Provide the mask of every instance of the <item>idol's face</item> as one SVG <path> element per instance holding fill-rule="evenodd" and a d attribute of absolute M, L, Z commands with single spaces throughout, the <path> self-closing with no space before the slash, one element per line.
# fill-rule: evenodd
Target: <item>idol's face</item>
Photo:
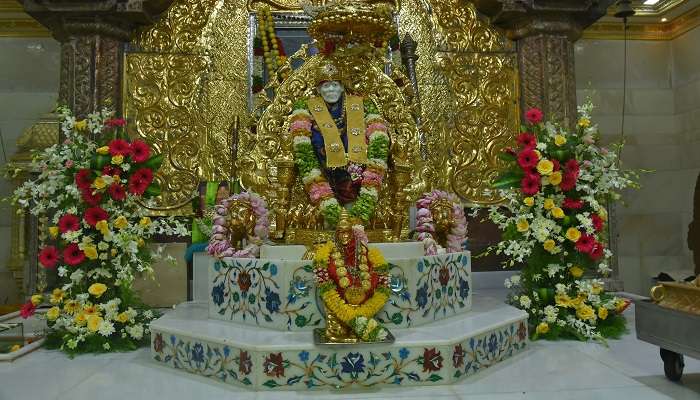
<path fill-rule="evenodd" d="M 352 238 L 352 231 L 342 230 L 337 232 L 336 233 L 336 239 L 339 244 L 343 246 L 347 246 L 350 242 Z"/>
<path fill-rule="evenodd" d="M 318 92 L 326 103 L 333 104 L 338 102 L 342 96 L 344 89 L 343 85 L 337 81 L 326 81 L 317 87 Z"/>

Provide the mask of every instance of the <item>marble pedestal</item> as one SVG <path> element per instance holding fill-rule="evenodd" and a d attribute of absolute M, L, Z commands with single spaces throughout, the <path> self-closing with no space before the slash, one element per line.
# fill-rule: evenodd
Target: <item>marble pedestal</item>
<path fill-rule="evenodd" d="M 154 361 L 226 383 L 258 390 L 292 390 L 364 388 L 369 387 L 450 384 L 506 359 L 524 348 L 527 342 L 527 314 L 500 301 L 486 298 L 472 299 L 471 263 L 469 252 L 425 257 L 410 244 L 379 244 L 391 266 L 391 299 L 377 316 L 397 338 L 394 344 L 314 346 L 312 329 L 324 326 L 322 304 L 316 293 L 310 261 L 301 260 L 300 250 L 289 246 L 266 249 L 261 259 L 233 259 L 217 260 L 207 257 L 195 257 L 195 276 L 206 268 L 209 294 L 206 301 L 184 303 L 151 324 L 151 351 Z"/>

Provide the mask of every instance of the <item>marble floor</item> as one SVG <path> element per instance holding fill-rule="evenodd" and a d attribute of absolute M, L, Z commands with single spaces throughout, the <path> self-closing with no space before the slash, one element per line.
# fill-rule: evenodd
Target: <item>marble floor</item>
<path fill-rule="evenodd" d="M 81 356 L 71 360 L 59 352 L 40 350 L 11 363 L 0 363 L 0 400 L 40 400 L 59 399 L 63 400 L 218 399 L 304 399 L 308 400 L 337 399 L 499 399 L 508 400 L 533 399 L 544 400 L 623 399 L 646 400 L 677 399 L 700 400 L 700 361 L 686 358 L 685 373 L 681 383 L 673 383 L 665 379 L 657 348 L 637 340 L 633 332 L 619 340 L 609 342 L 609 348 L 599 344 L 570 342 L 533 342 L 525 352 L 475 376 L 468 378 L 459 385 L 424 388 L 400 388 L 391 390 L 362 391 L 337 393 L 326 391 L 315 392 L 259 393 L 245 391 L 158 365 L 150 360 L 147 348 L 131 353 L 93 356 Z M 629 310 L 630 327 L 634 327 L 633 310 Z"/>

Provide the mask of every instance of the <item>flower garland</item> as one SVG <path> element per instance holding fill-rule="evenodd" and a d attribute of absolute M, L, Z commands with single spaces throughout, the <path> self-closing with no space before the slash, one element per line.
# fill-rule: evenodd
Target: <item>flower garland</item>
<path fill-rule="evenodd" d="M 387 123 L 381 116 L 375 104 L 370 100 L 364 100 L 366 132 L 365 136 L 368 143 L 367 154 L 368 162 L 366 166 L 350 163 L 347 168 L 353 180 L 360 183 L 360 193 L 349 213 L 354 217 L 359 218 L 367 224 L 374 214 L 381 186 L 386 173 L 390 139 L 388 133 Z M 336 226 L 341 211 L 341 207 L 336 198 L 331 187 L 325 178 L 311 142 L 311 130 L 313 118 L 309 111 L 306 98 L 295 102 L 290 119 L 290 132 L 294 141 L 294 150 L 295 162 L 300 172 L 305 187 L 312 203 L 320 205 L 321 212 L 326 222 L 332 226 Z"/>
<path fill-rule="evenodd" d="M 23 306 L 21 314 L 26 318 L 34 314 L 37 306 L 47 302 L 51 307 L 45 314 L 49 330 L 47 341 L 48 347 L 61 349 L 71 354 L 77 353 L 132 350 L 148 341 L 148 324 L 156 315 L 140 303 L 131 287 L 136 273 L 153 274 L 153 260 L 173 258 L 162 257 L 162 248 L 154 251 L 146 243 L 149 238 L 157 234 L 188 236 L 189 232 L 182 223 L 173 218 L 150 219 L 146 214 L 148 207 L 153 205 L 151 198 L 160 194 L 160 188 L 153 178 L 163 159 L 161 155 L 155 155 L 148 144 L 140 140 L 128 140 L 123 119 L 114 119 L 111 112 L 105 111 L 90 115 L 84 120 L 77 121 L 67 108 L 59 108 L 63 142 L 45 149 L 34 158 L 31 168 L 40 172 L 37 177 L 22 184 L 14 193 L 12 202 L 34 215 L 48 218 L 48 236 L 42 240 L 38 257 L 40 265 L 46 269 L 57 270 L 59 284 L 50 294 L 36 294 Z"/>
<path fill-rule="evenodd" d="M 463 251 L 462 245 L 467 236 L 467 222 L 463 207 L 457 199 L 455 195 L 444 191 L 436 190 L 424 194 L 416 203 L 417 210 L 416 219 L 416 240 L 422 241 L 424 245 L 426 255 L 436 255 L 444 249 L 435 240 L 433 236 L 436 230 L 435 224 L 433 220 L 430 208 L 433 203 L 441 199 L 449 201 L 452 205 L 453 215 L 452 225 L 450 231 L 447 235 L 447 252 L 450 253 Z"/>
<path fill-rule="evenodd" d="M 244 192 L 235 195 L 225 200 L 220 204 L 215 207 L 215 213 L 212 230 L 212 235 L 207 250 L 211 255 L 217 258 L 231 257 L 234 258 L 258 258 L 260 251 L 260 245 L 269 238 L 269 223 L 267 206 L 264 200 L 260 196 L 253 192 Z M 236 250 L 228 238 L 228 229 L 226 219 L 229 205 L 235 201 L 242 201 L 250 204 L 254 213 L 256 224 L 254 228 L 254 235 L 247 237 L 247 246 L 242 249 Z"/>
<path fill-rule="evenodd" d="M 605 276 L 611 271 L 608 260 L 613 254 L 605 245 L 607 238 L 606 226 L 607 216 L 606 205 L 620 198 L 619 192 L 627 188 L 637 187 L 638 174 L 620 169 L 617 153 L 597 145 L 599 134 L 596 126 L 591 123 L 590 113 L 593 106 L 589 102 L 579 108 L 579 120 L 575 129 L 571 132 L 551 122 L 542 123 L 542 111 L 535 109 L 527 111 L 525 117 L 527 124 L 517 139 L 518 149 L 508 149 L 501 155 L 510 168 L 493 184 L 505 200 L 503 204 L 490 209 L 490 218 L 503 232 L 502 241 L 495 246 L 496 253 L 508 257 L 507 267 L 521 262 L 526 264 L 521 273 L 506 280 L 506 286 L 518 290 L 510 298 L 511 303 L 528 312 L 534 338 L 556 339 L 560 337 L 603 340 L 607 337 L 615 337 L 625 331 L 625 319 L 621 314 L 628 302 L 604 291 L 602 281 L 595 276 Z"/>
<path fill-rule="evenodd" d="M 343 261 L 343 256 L 331 240 L 316 249 L 313 264 L 320 295 L 329 311 L 353 330 L 358 337 L 367 342 L 382 341 L 388 336 L 388 331 L 373 317 L 384 307 L 390 296 L 388 271 L 389 266 L 379 249 L 371 248 L 361 254 L 360 258 L 359 273 L 349 271 Z M 360 281 L 362 289 L 369 292 L 373 291 L 372 295 L 361 304 L 356 306 L 348 304 L 341 295 L 350 285 L 350 278 Z M 363 231 L 362 226 L 353 226 L 354 238 L 365 246 L 367 242 L 356 232 Z"/>
<path fill-rule="evenodd" d="M 264 65 L 267 69 L 269 76 L 272 76 L 287 59 L 282 42 L 275 34 L 275 24 L 270 7 L 262 7 L 258 20 L 258 36 L 254 39 L 253 86 L 253 93 L 258 93 L 264 89 L 263 71 Z M 288 78 L 286 74 L 282 78 L 284 79 Z"/>

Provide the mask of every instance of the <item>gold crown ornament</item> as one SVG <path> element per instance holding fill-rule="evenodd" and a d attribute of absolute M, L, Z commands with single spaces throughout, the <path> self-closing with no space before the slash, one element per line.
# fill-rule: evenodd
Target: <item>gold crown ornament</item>
<path fill-rule="evenodd" d="M 332 41 L 341 46 L 363 43 L 378 46 L 384 46 L 389 39 L 397 32 L 393 14 L 396 6 L 396 0 L 309 0 L 305 10 L 312 10 L 311 14 L 314 18 L 308 29 L 309 35 L 320 43 Z"/>

